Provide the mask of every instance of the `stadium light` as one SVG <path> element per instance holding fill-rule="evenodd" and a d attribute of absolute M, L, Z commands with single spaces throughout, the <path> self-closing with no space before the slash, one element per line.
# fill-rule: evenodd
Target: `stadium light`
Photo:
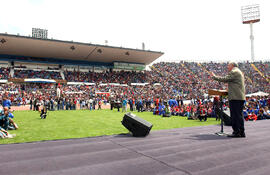
<path fill-rule="evenodd" d="M 254 61 L 254 42 L 253 27 L 253 23 L 259 22 L 260 20 L 260 14 L 259 5 L 257 4 L 254 5 L 242 6 L 241 10 L 242 14 L 242 20 L 243 24 L 250 24 L 250 32 L 251 48 L 251 60 Z"/>

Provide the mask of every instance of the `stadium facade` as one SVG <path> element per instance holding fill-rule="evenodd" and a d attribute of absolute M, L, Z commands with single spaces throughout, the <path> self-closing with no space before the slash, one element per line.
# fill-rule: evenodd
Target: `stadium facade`
<path fill-rule="evenodd" d="M 127 48 L 102 45 L 88 43 L 84 43 L 51 39 L 45 39 L 23 36 L 7 34 L 0 34 L 0 61 L 1 66 L 16 67 L 26 67 L 30 69 L 37 67 L 41 68 L 46 67 L 51 69 L 56 68 L 58 69 L 86 71 L 93 71 L 118 70 L 125 70 L 140 71 L 145 69 L 145 66 L 151 63 L 161 56 L 164 53 L 153 51 Z"/>

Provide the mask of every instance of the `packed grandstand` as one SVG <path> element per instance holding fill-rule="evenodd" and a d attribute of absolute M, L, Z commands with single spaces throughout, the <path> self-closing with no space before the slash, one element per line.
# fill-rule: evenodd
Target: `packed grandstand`
<path fill-rule="evenodd" d="M 177 100 L 177 109 L 171 106 L 171 112 L 186 115 L 186 111 L 198 110 L 198 106 L 204 108 L 210 115 L 213 104 L 209 104 L 208 89 L 226 89 L 226 85 L 211 80 L 210 75 L 210 71 L 218 75 L 225 75 L 228 62 L 189 62 L 185 61 L 175 62 L 161 62 L 151 65 L 149 70 L 143 69 L 134 69 L 137 66 L 149 64 L 163 54 L 158 52 L 149 52 L 142 50 L 133 50 L 122 48 L 114 48 L 106 46 L 88 45 L 83 47 L 89 47 L 90 51 L 85 53 L 88 60 L 74 59 L 67 59 L 74 56 L 73 53 L 75 48 L 80 48 L 82 44 L 78 44 L 55 41 L 40 40 L 6 35 L 2 35 L 7 38 L 0 46 L 3 50 L 0 56 L 10 59 L 3 59 L 0 63 L 0 75 L 1 83 L 0 87 L 1 99 L 5 97 L 9 99 L 14 106 L 27 105 L 31 105 L 31 109 L 35 109 L 36 104 L 41 103 L 47 103 L 51 110 L 89 108 L 91 103 L 98 104 L 106 104 L 117 100 L 121 102 L 126 99 L 130 106 L 141 104 L 140 109 L 155 111 L 155 105 L 158 111 L 158 103 L 163 101 L 167 102 L 171 99 Z M 239 67 L 245 74 L 246 93 L 249 94 L 260 91 L 270 94 L 270 62 L 252 62 L 247 61 L 239 63 Z M 51 57 L 55 51 L 53 47 L 47 48 L 49 53 L 43 51 L 39 48 L 41 53 L 49 56 L 45 58 L 37 57 L 36 49 L 31 49 L 33 42 L 54 42 L 55 47 L 58 47 L 60 53 L 64 59 L 52 59 Z M 269 110 L 263 108 L 270 105 L 269 96 L 251 98 L 248 108 L 256 108 L 258 114 L 260 109 Z M 4 45 L 7 43 L 12 43 L 13 38 L 17 42 L 24 42 L 27 44 L 23 45 Z M 65 48 L 67 44 L 72 45 L 74 49 L 66 51 L 61 51 L 62 44 Z M 104 64 L 95 62 L 94 66 L 90 64 L 96 57 L 104 60 Z M 133 69 L 129 69 L 129 64 L 123 61 L 129 62 L 131 54 L 136 62 L 131 64 Z M 183 106 L 186 101 L 192 102 L 195 106 Z M 118 58 L 111 59 L 110 55 L 119 52 Z M 19 50 L 13 52 L 24 56 L 11 55 L 13 48 Z M 29 46 L 29 51 L 25 53 L 25 45 Z M 30 57 L 25 54 L 29 52 L 34 56 Z M 106 52 L 105 57 L 99 56 Z M 111 64 L 107 63 L 110 58 Z M 95 53 L 97 56 L 90 56 Z M 39 47 L 45 47 L 44 45 L 40 45 Z M 79 58 L 81 53 L 77 53 Z"/>

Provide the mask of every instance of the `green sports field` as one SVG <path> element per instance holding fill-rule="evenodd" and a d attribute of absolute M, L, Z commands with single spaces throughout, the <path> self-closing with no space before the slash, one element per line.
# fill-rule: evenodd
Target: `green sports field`
<path fill-rule="evenodd" d="M 47 119 L 40 119 L 38 112 L 34 111 L 14 111 L 15 121 L 19 125 L 19 129 L 14 131 L 8 131 L 11 133 L 16 135 L 16 137 L 11 139 L 0 139 L 0 144 L 28 142 L 50 140 L 78 138 L 99 136 L 106 135 L 112 135 L 124 133 L 128 133 L 128 131 L 121 123 L 124 113 L 110 110 L 91 111 L 87 110 L 76 110 L 72 111 L 49 111 L 48 114 Z M 188 127 L 207 125 L 214 125 L 219 123 L 215 119 L 211 118 L 205 122 L 201 122 L 197 120 L 188 120 L 184 117 L 175 116 L 168 118 L 164 118 L 160 116 L 156 116 L 149 112 L 137 113 L 139 112 L 133 112 L 138 116 L 144 119 L 153 124 L 152 130 L 157 130 Z"/>

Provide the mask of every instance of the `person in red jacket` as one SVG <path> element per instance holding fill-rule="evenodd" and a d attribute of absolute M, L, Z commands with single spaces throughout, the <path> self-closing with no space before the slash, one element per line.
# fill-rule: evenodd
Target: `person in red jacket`
<path fill-rule="evenodd" d="M 201 122 L 204 118 L 204 122 L 205 121 L 207 120 L 207 112 L 206 108 L 202 105 L 201 104 L 199 111 L 200 109 L 199 114 L 199 116 L 198 117 Z"/>
<path fill-rule="evenodd" d="M 246 120 L 255 121 L 256 121 L 258 117 L 257 116 L 253 111 L 251 114 L 249 114 L 247 118 L 246 119 Z"/>

